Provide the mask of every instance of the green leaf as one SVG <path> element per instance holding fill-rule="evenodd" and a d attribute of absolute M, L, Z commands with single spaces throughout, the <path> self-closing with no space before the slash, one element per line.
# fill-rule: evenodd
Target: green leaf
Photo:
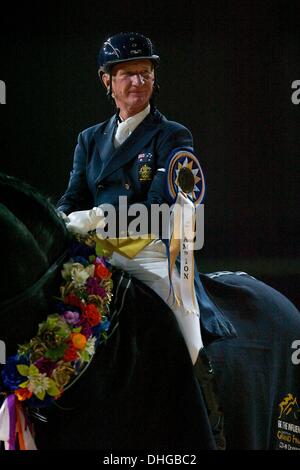
<path fill-rule="evenodd" d="M 49 388 L 48 386 L 47 393 L 51 396 L 55 396 L 59 395 L 60 391 L 56 384 L 54 380 L 50 379 Z"/>
<path fill-rule="evenodd" d="M 55 332 L 56 336 L 56 339 L 62 340 L 66 338 L 70 335 L 70 329 L 65 327 L 61 327 Z"/>
<path fill-rule="evenodd" d="M 77 327 L 79 328 L 75 328 L 71 331 L 74 333 L 80 333 L 80 332 L 82 328 L 83 327 Z"/>
<path fill-rule="evenodd" d="M 90 356 L 88 352 L 86 351 L 82 351 L 80 355 L 82 360 L 85 362 L 88 362 L 90 358 Z"/>
<path fill-rule="evenodd" d="M 44 399 L 46 393 L 45 391 L 41 391 L 37 393 L 34 394 L 41 400 L 45 400 Z"/>
<path fill-rule="evenodd" d="M 28 374 L 28 376 L 38 376 L 40 373 L 38 368 L 33 364 L 32 363 L 29 367 Z"/>
<path fill-rule="evenodd" d="M 18 354 L 19 356 L 26 355 L 27 353 L 30 349 L 30 343 L 26 343 L 22 345 L 18 345 Z"/>
<path fill-rule="evenodd" d="M 19 385 L 20 388 L 26 388 L 28 386 L 29 382 L 29 380 L 25 382 L 24 382 Z"/>
<path fill-rule="evenodd" d="M 45 357 L 54 361 L 54 362 L 58 360 L 63 357 L 64 353 L 68 346 L 66 343 L 60 344 L 57 348 L 48 350 L 45 353 Z"/>
<path fill-rule="evenodd" d="M 44 332 L 48 330 L 53 330 L 57 324 L 57 323 L 60 318 L 61 317 L 57 314 L 50 314 L 52 315 L 48 315 L 47 319 L 41 323 L 39 325 L 38 331 L 38 335 L 40 335 Z"/>
<path fill-rule="evenodd" d="M 104 257 L 109 256 L 111 252 L 107 249 L 102 246 L 101 241 L 97 241 L 96 244 L 96 249 L 95 247 L 96 255 L 99 257 Z"/>
<path fill-rule="evenodd" d="M 20 375 L 24 376 L 28 376 L 29 374 L 29 367 L 26 365 L 22 365 L 20 364 L 16 366 L 17 369 Z"/>
<path fill-rule="evenodd" d="M 51 326 L 54 327 L 57 323 L 60 318 L 61 317 L 57 314 L 50 314 L 49 316 L 48 314 L 47 321 L 46 319 L 48 325 L 51 327 Z"/>

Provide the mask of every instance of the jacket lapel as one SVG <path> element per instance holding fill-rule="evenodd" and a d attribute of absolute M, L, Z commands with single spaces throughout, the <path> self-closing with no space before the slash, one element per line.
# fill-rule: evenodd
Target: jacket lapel
<path fill-rule="evenodd" d="M 162 116 L 157 110 L 154 114 L 150 113 L 126 140 L 122 145 L 115 149 L 113 143 L 113 137 L 115 126 L 115 115 L 109 123 L 106 130 L 101 137 L 98 135 L 96 140 L 98 149 L 103 163 L 102 170 L 96 181 L 96 184 L 118 169 L 122 167 L 131 160 L 136 157 L 137 153 L 144 147 L 158 130 L 157 126 L 160 123 Z"/>
<path fill-rule="evenodd" d="M 108 122 L 106 126 L 95 131 L 94 136 L 99 153 L 103 164 L 105 164 L 115 150 L 113 142 L 113 138 L 116 126 L 116 115 L 114 115 Z"/>

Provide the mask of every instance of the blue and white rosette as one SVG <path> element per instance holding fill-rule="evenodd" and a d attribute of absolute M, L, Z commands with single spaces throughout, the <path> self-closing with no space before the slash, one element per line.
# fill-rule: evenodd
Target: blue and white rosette
<path fill-rule="evenodd" d="M 180 255 L 180 295 L 181 299 L 176 298 L 177 302 L 181 302 L 187 315 L 192 314 L 199 316 L 199 309 L 195 295 L 194 282 L 194 250 L 195 230 L 196 208 L 203 200 L 205 192 L 205 182 L 203 173 L 198 158 L 192 151 L 184 149 L 176 148 L 170 155 L 166 169 L 166 190 L 169 201 L 173 203 L 170 232 L 171 233 L 169 247 L 170 278 L 172 279 L 172 272 L 177 256 Z"/>
<path fill-rule="evenodd" d="M 195 207 L 203 201 L 205 193 L 205 181 L 203 172 L 198 159 L 194 152 L 185 149 L 177 148 L 171 152 L 170 156 L 169 156 L 166 170 L 167 178 L 167 195 L 170 201 L 171 202 L 175 203 L 179 193 L 183 191 L 193 203 Z M 187 194 L 180 186 L 178 181 L 180 172 L 183 168 L 190 171 L 194 179 L 194 184 L 191 190 Z"/>

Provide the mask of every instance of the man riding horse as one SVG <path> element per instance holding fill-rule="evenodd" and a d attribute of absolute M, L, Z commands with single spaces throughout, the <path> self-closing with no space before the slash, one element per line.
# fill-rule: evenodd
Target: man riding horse
<path fill-rule="evenodd" d="M 132 203 L 141 203 L 145 205 L 150 215 L 151 205 L 169 203 L 165 190 L 169 156 L 176 150 L 180 148 L 179 157 L 188 158 L 193 150 L 193 140 L 190 131 L 180 124 L 166 119 L 155 106 L 154 101 L 158 89 L 157 72 L 159 57 L 155 52 L 151 40 L 142 35 L 133 32 L 116 34 L 105 41 L 99 53 L 99 76 L 107 91 L 108 96 L 114 100 L 117 111 L 110 119 L 80 132 L 75 150 L 73 167 L 67 190 L 58 203 L 58 209 L 69 216 L 68 228 L 75 230 L 88 231 L 96 227 L 102 219 L 101 207 L 108 203 L 116 208 L 116 217 L 123 209 L 119 202 L 121 197 L 126 200 L 129 210 Z M 127 270 L 154 290 L 172 309 L 180 326 L 194 365 L 196 363 L 199 351 L 212 338 L 229 338 L 235 335 L 233 326 L 222 316 L 206 294 L 195 269 L 196 286 L 193 313 L 188 314 L 183 302 L 174 302 L 170 294 L 169 272 L 166 246 L 161 239 L 151 239 L 151 222 L 148 227 L 149 236 L 138 241 L 130 239 L 121 254 L 115 252 L 111 259 L 112 264 Z M 182 281 L 175 265 L 172 275 L 172 282 L 177 300 L 181 298 L 180 285 Z M 198 159 L 192 154 L 191 164 Z M 199 194 L 194 198 L 200 200 Z M 189 296 L 193 295 L 192 288 Z M 201 169 L 198 163 L 199 173 Z"/>
<path fill-rule="evenodd" d="M 298 415 L 282 405 L 291 402 L 295 409 L 300 399 L 300 369 L 290 361 L 290 347 L 299 338 L 300 314 L 285 297 L 263 283 L 243 273 L 194 274 L 196 298 L 192 309 L 186 309 L 189 299 L 184 298 L 179 264 L 172 266 L 172 257 L 180 252 L 181 264 L 185 250 L 172 249 L 172 240 L 149 236 L 134 241 L 128 234 L 117 233 L 117 239 L 99 240 L 99 247 L 109 251 L 113 271 L 114 290 L 107 341 L 101 343 L 84 371 L 78 369 L 78 379 L 50 409 L 44 408 L 41 390 L 35 390 L 41 398 L 40 406 L 23 407 L 26 417 L 35 422 L 37 448 L 44 449 L 127 449 L 194 450 L 224 448 L 222 417 L 215 391 L 211 386 L 212 368 L 203 351 L 209 352 L 218 380 L 218 394 L 225 417 L 224 430 L 228 448 L 257 449 L 285 448 L 288 432 L 293 446 L 297 446 Z M 103 226 L 105 204 L 112 204 L 119 213 L 124 209 L 119 203 L 119 196 L 126 197 L 129 207 L 138 202 L 149 208 L 154 204 L 172 203 L 172 192 L 181 209 L 188 205 L 192 215 L 203 194 L 195 175 L 204 175 L 193 151 L 191 133 L 180 124 L 167 120 L 155 107 L 154 100 L 157 89 L 157 67 L 159 59 L 150 40 L 137 33 L 121 33 L 106 40 L 99 53 L 99 74 L 108 94 L 115 102 L 118 112 L 108 120 L 79 133 L 68 189 L 57 205 L 69 229 L 87 240 Z M 1 234 L 6 275 L 0 286 L 0 329 L 10 360 L 2 369 L 0 391 L 3 401 L 0 413 L 0 439 L 13 448 L 15 435 L 8 433 L 7 416 L 13 419 L 12 403 L 16 404 L 15 414 L 20 417 L 21 388 L 30 392 L 36 384 L 36 374 L 47 374 L 38 369 L 45 366 L 50 377 L 58 366 L 53 355 L 53 335 L 46 329 L 54 325 L 64 336 L 66 319 L 71 333 L 65 342 L 67 364 L 59 364 L 59 378 L 65 378 L 77 365 L 71 354 L 82 355 L 89 340 L 97 312 L 86 308 L 86 301 L 98 303 L 102 285 L 90 275 L 106 269 L 97 252 L 85 258 L 86 249 L 69 248 L 69 235 L 50 204 L 29 187 L 16 180 L 0 175 L 0 204 Z M 65 260 L 61 295 L 70 302 L 71 308 L 65 312 L 57 304 L 53 312 L 49 306 L 51 294 L 57 295 L 59 269 Z M 45 353 L 35 344 L 42 334 L 47 344 L 45 362 L 32 356 L 35 361 L 30 373 L 26 351 Z M 66 279 L 81 289 L 82 302 L 66 293 Z M 194 179 L 192 188 L 180 180 L 180 170 L 187 167 L 185 177 Z M 26 430 L 26 419 L 20 420 L 9 429 Z M 51 381 L 46 383 L 48 392 L 59 398 Z M 80 311 L 84 316 L 77 326 Z M 153 234 L 151 224 L 146 235 Z M 22 382 L 32 371 L 34 376 Z M 177 302 L 171 297 L 172 288 Z M 84 324 L 89 318 L 90 326 Z"/>

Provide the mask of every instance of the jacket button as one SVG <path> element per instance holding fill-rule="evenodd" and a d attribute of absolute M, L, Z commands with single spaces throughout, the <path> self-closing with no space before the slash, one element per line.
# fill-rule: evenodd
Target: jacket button
<path fill-rule="evenodd" d="M 100 190 L 104 189 L 104 185 L 99 183 L 97 186 L 98 190 Z"/>
<path fill-rule="evenodd" d="M 129 190 L 130 189 L 130 185 L 128 183 L 124 183 L 126 184 L 124 185 L 126 190 Z"/>

